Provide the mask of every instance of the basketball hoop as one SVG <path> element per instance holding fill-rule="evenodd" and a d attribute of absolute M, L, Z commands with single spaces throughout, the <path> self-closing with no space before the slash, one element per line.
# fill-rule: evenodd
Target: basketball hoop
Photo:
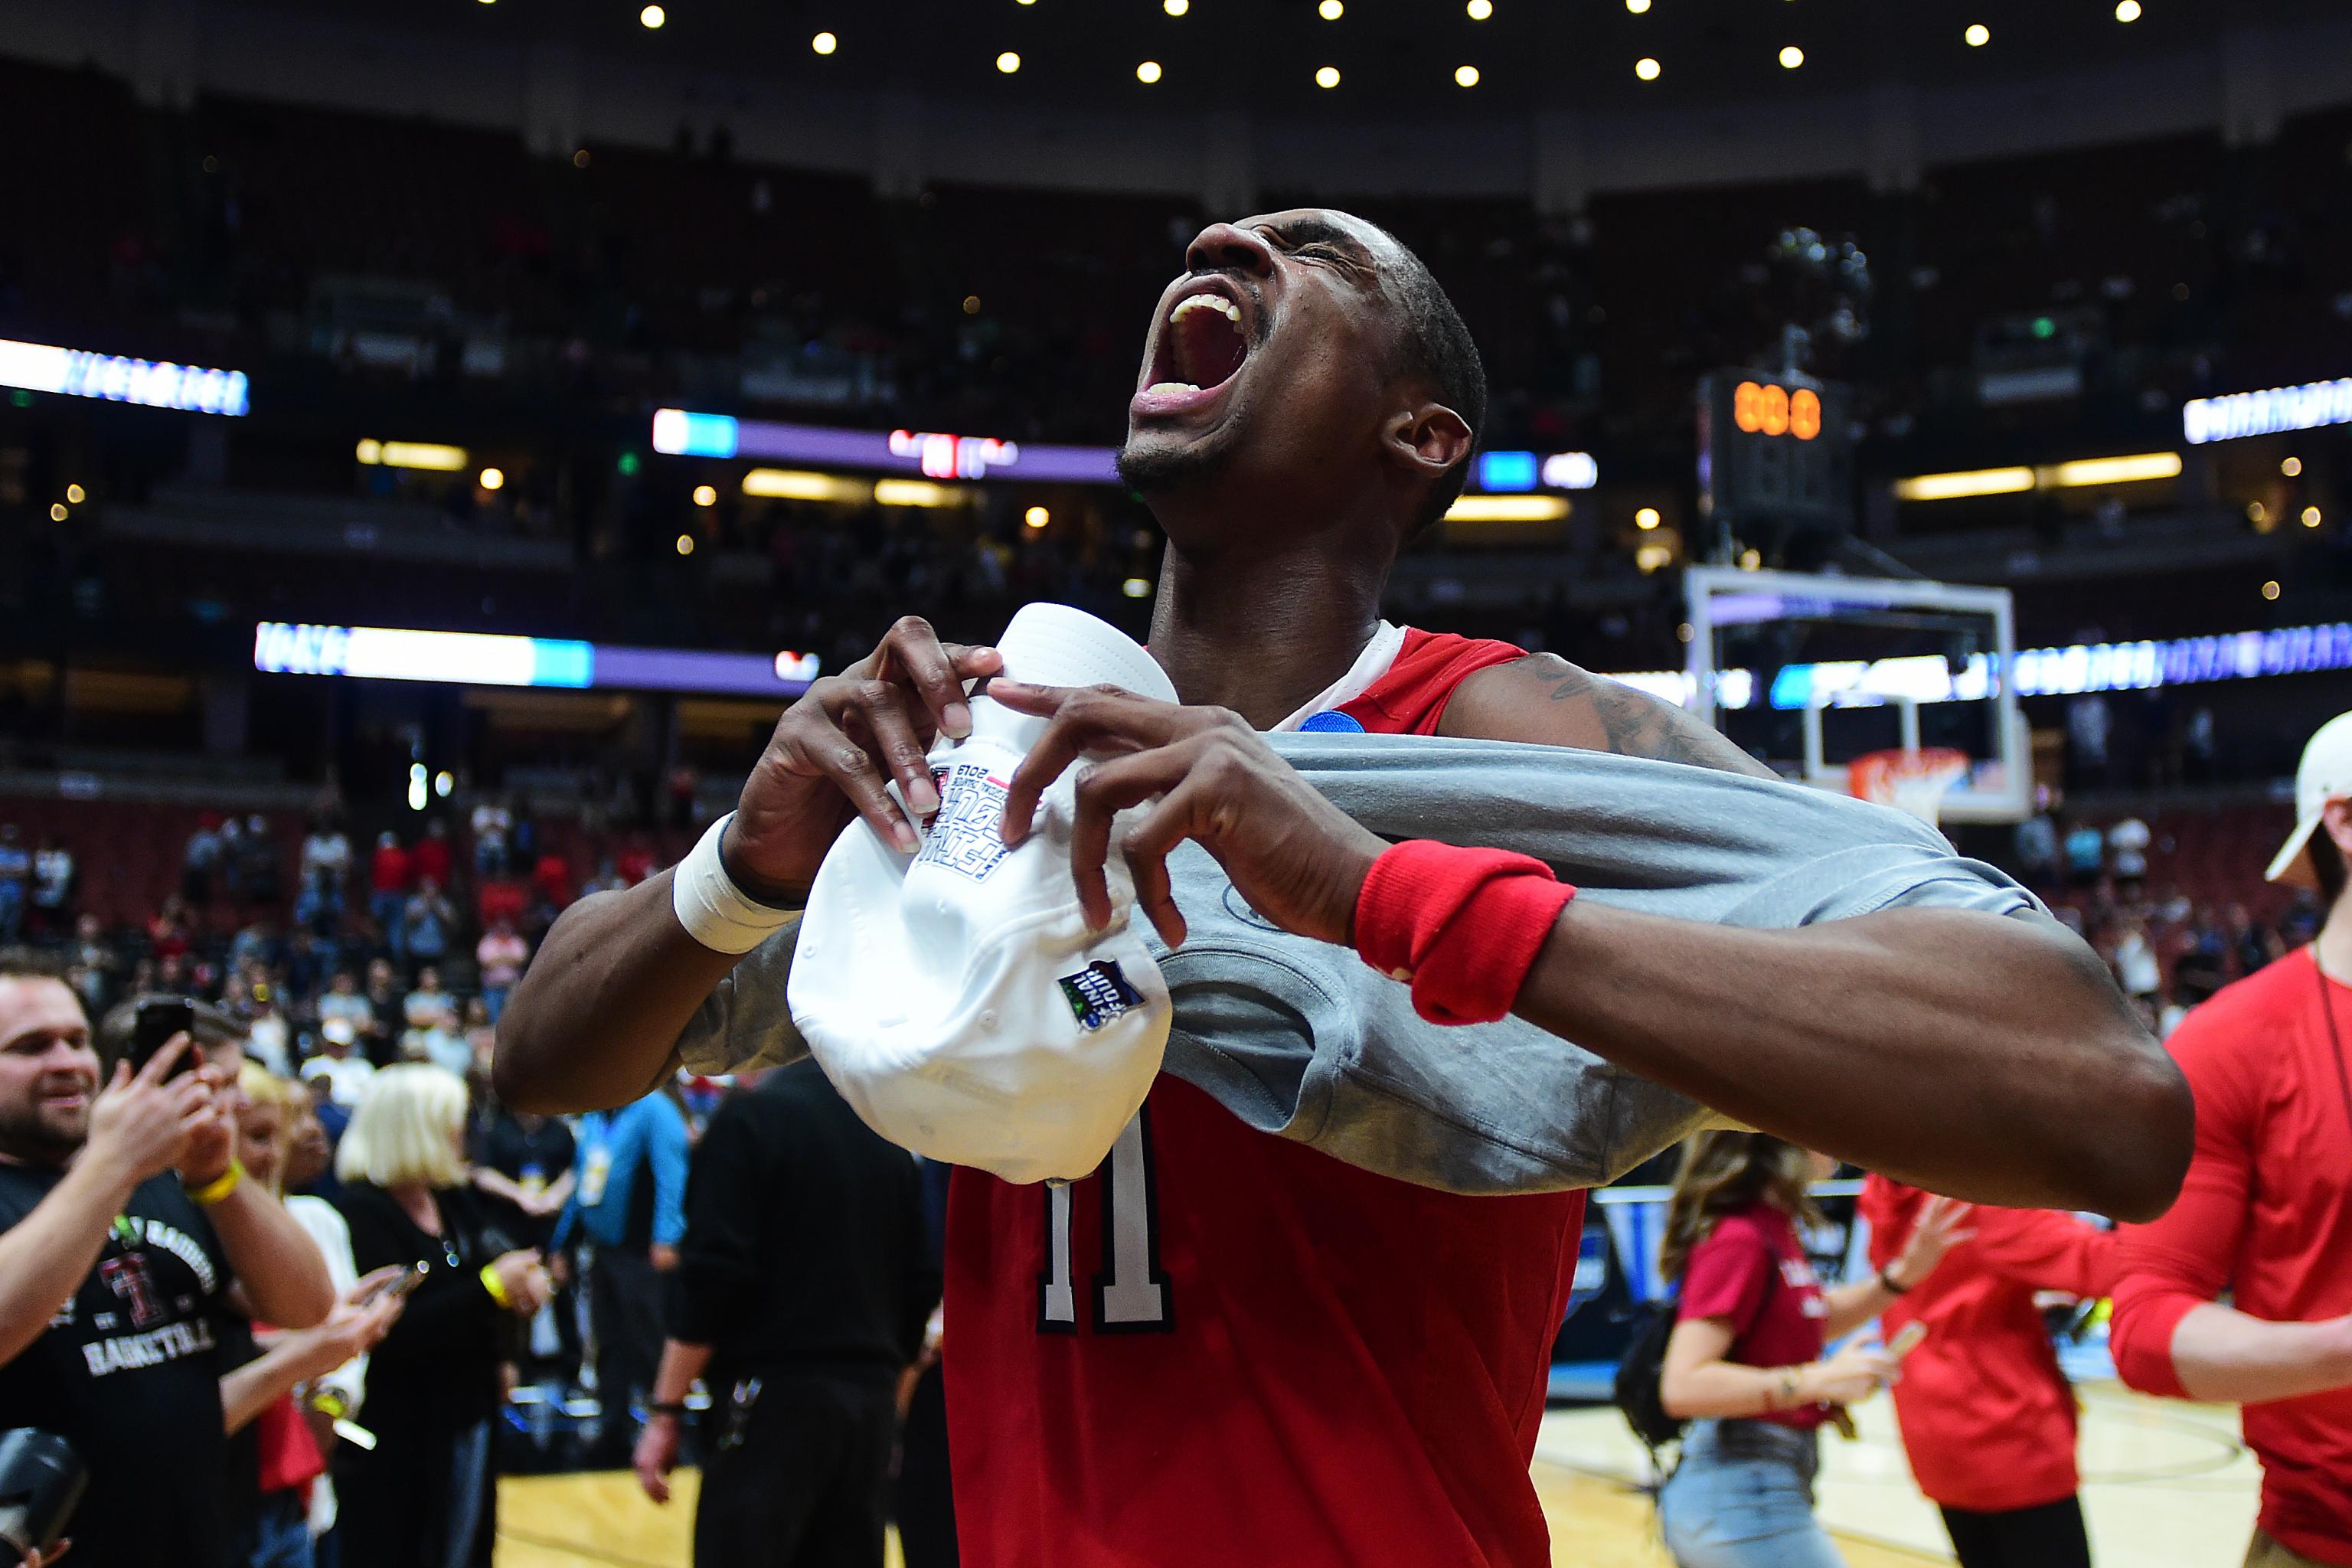
<path fill-rule="evenodd" d="M 1932 826 L 1937 823 L 1942 799 L 1968 773 L 1972 763 L 1968 753 L 1950 748 L 1935 747 L 1911 751 L 1898 749 L 1873 752 L 1855 758 L 1848 766 L 1849 790 L 1853 796 L 1900 809 Z"/>

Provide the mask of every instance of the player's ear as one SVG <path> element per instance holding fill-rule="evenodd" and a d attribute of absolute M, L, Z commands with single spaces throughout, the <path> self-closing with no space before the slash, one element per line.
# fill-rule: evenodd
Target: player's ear
<path fill-rule="evenodd" d="M 1467 458 L 1475 437 L 1467 424 L 1455 411 L 1436 401 L 1419 401 L 1391 414 L 1382 428 L 1382 449 L 1391 459 L 1433 480 Z"/>

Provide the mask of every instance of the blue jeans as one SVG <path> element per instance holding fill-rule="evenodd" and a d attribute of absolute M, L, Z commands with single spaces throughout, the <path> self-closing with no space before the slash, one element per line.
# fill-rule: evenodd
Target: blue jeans
<path fill-rule="evenodd" d="M 1680 1463 L 1661 1491 L 1658 1507 L 1666 1544 L 1679 1568 L 1843 1568 L 1843 1558 L 1813 1516 L 1812 1483 L 1818 1468 L 1817 1434 L 1767 1422 L 1742 1420 L 1694 1422 L 1683 1439 Z"/>
<path fill-rule="evenodd" d="M 302 1488 L 293 1488 L 263 1496 L 255 1522 L 255 1544 L 249 1568 L 314 1568 L 313 1542 L 308 1528 L 308 1510 L 304 1503 Z"/>

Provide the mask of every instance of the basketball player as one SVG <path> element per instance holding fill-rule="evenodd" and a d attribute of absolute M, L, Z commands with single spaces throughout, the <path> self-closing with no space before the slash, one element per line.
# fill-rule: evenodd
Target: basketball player
<path fill-rule="evenodd" d="M 1244 1125 L 1199 1089 L 1163 1075 L 1146 1103 L 1144 1180 L 1076 1184 L 1060 1238 L 1040 1192 L 958 1170 L 949 1220 L 947 1374 L 964 1560 L 980 1567 L 1275 1562 L 1295 1564 L 1549 1564 L 1545 1527 L 1527 1470 L 1580 1233 L 1581 1194 L 1467 1198 L 1384 1179 Z M 1486 396 L 1475 348 L 1428 270 L 1385 232 L 1342 213 L 1295 211 L 1210 226 L 1193 241 L 1148 341 L 1121 468 L 1170 535 L 1150 645 L 1188 706 L 996 684 L 991 696 L 1053 719 L 1007 799 L 1006 831 L 1017 837 L 1040 790 L 1082 749 L 1123 753 L 1086 785 L 1078 884 L 1097 915 L 1110 811 L 1164 790 L 1167 801 L 1126 845 L 1147 912 L 1171 941 L 1182 933 L 1156 860 L 1181 837 L 1200 837 L 1256 910 L 1298 935 L 1348 942 L 1368 871 L 1386 847 L 1307 787 L 1255 733 L 1335 708 L 1375 731 L 1476 736 L 1586 748 L 1755 773 L 1758 765 L 1691 717 L 1543 655 L 1382 625 L 1377 608 L 1394 554 L 1460 493 Z M 1570 904 L 1497 940 L 1520 954 L 1485 1000 L 1776 1134 L 1977 1199 L 2156 1214 L 2169 1200 L 2190 1139 L 2182 1085 L 2085 950 L 2052 923 L 1938 910 L 1892 911 L 1796 931 L 1734 931 Z M 969 728 L 961 682 L 1001 668 L 993 650 L 947 645 L 909 617 L 864 662 L 815 686 L 782 721 L 725 837 L 724 868 L 747 896 L 795 908 L 853 812 L 908 849 L 913 835 L 883 786 L 895 779 L 917 813 L 934 806 L 926 742 Z M 667 874 L 567 910 L 509 1007 L 497 1063 L 500 1094 L 531 1110 L 617 1104 L 640 1093 L 733 959 L 701 947 L 678 921 Z M 1114 1230 L 1150 1237 L 1149 1319 L 1045 1321 L 1038 1284 L 1049 1261 Z"/>
<path fill-rule="evenodd" d="M 2113 1318 L 2114 1359 L 2125 1382 L 2151 1394 L 2243 1404 L 2244 1438 L 2263 1464 L 2262 1510 L 2248 1568 L 2352 1565 L 2352 900 L 2347 900 L 2346 866 L 2352 854 L 2352 713 L 2324 725 L 2306 746 L 2297 775 L 2298 824 L 2269 870 L 2270 879 L 2318 889 L 2328 915 L 2315 942 L 2221 991 L 2186 1016 L 2168 1043 L 2197 1097 L 2196 1152 L 2179 1203 L 2157 1224 L 2126 1229 Z"/>

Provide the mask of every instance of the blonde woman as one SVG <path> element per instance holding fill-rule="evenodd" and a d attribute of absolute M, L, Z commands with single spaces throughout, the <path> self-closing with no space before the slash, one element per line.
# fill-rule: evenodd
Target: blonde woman
<path fill-rule="evenodd" d="M 500 1398 L 499 1368 L 512 1325 L 535 1312 L 550 1292 L 546 1273 L 534 1250 L 515 1247 L 493 1224 L 469 1184 L 462 1149 L 467 1091 L 458 1076 L 427 1063 L 392 1066 L 378 1074 L 341 1142 L 336 1163 L 355 1263 L 361 1269 L 421 1264 L 426 1269 L 402 1318 L 371 1358 L 364 1397 L 377 1447 L 369 1453 L 346 1446 L 336 1463 L 343 1526 L 339 1531 L 344 1568 L 488 1568 L 495 1528 L 495 1493 L 491 1472 L 491 1424 Z"/>
<path fill-rule="evenodd" d="M 310 1330 L 261 1337 L 253 1358 L 223 1377 L 226 1424 L 233 1435 L 252 1427 L 247 1442 L 259 1492 L 249 1528 L 250 1568 L 310 1568 L 316 1535 L 332 1521 L 332 1494 L 324 1474 L 334 1440 L 331 1422 L 304 1419 L 315 1399 L 341 1410 L 354 1403 L 368 1349 L 382 1339 L 402 1310 L 397 1297 L 369 1298 L 392 1277 L 388 1271 L 363 1281 L 356 1278 L 341 1217 L 317 1199 L 280 1199 L 320 1248 L 341 1303 L 326 1322 Z M 248 1179 L 276 1195 L 281 1194 L 294 1103 L 307 1099 L 296 1086 L 248 1058 L 240 1068 L 236 1115 L 240 1156 Z M 326 1523 L 317 1523 L 322 1503 Z"/>
<path fill-rule="evenodd" d="M 1824 1345 L 1861 1326 L 1927 1276 L 1948 1247 L 1966 1237 L 1957 1226 L 1965 1211 L 1940 1199 L 1923 1212 L 1902 1254 L 1870 1280 L 1823 1290 L 1808 1261 L 1798 1226 L 1820 1221 L 1809 1185 L 1833 1173 L 1836 1163 L 1759 1133 L 1711 1131 L 1686 1142 L 1676 1176 L 1661 1252 L 1661 1271 L 1682 1289 L 1659 1391 L 1668 1414 L 1693 1421 L 1658 1503 L 1666 1542 L 1680 1568 L 1837 1568 L 1843 1560 L 1812 1513 L 1819 1427 L 1835 1409 L 1868 1398 L 1893 1378 L 1896 1363 L 1881 1347 L 1856 1344 L 1823 1360 Z"/>

